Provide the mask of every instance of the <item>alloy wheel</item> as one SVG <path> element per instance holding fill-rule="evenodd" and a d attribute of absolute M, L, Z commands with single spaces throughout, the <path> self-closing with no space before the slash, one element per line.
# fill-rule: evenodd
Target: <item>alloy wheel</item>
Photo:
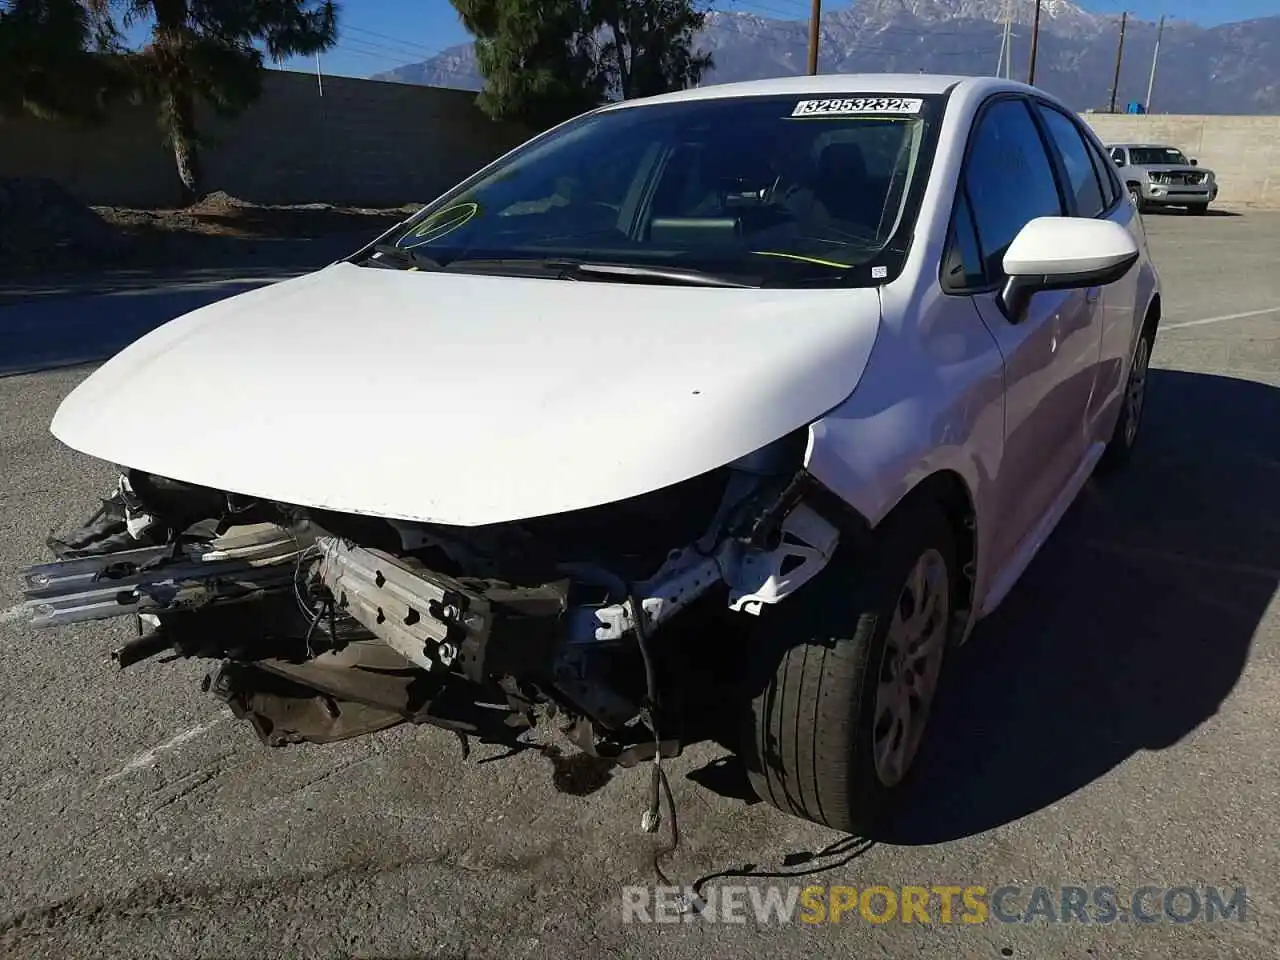
<path fill-rule="evenodd" d="M 1125 446 L 1131 446 L 1136 438 L 1145 399 L 1145 391 L 1149 361 L 1149 342 L 1147 336 L 1142 336 L 1139 341 L 1131 370 L 1125 398 Z"/>
<path fill-rule="evenodd" d="M 950 615 L 950 581 L 946 563 L 941 553 L 932 547 L 918 558 L 901 590 L 887 633 L 877 685 L 873 732 L 873 751 L 876 774 L 882 784 L 891 788 L 902 780 L 910 766 L 921 743 L 936 689 L 946 645 Z"/>

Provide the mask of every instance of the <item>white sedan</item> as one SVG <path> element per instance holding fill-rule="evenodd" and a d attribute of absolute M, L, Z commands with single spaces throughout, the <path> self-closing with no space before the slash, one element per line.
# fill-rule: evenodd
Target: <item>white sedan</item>
<path fill-rule="evenodd" d="M 734 738 L 758 795 L 790 813 L 843 830 L 871 833 L 885 822 L 915 760 L 949 646 L 962 643 L 1008 593 L 1096 467 L 1122 465 L 1135 445 L 1162 300 L 1140 219 L 1100 142 L 1074 114 L 1042 91 L 1000 79 L 905 75 L 831 75 L 712 86 L 603 107 L 549 130 L 494 162 L 352 256 L 311 274 L 203 307 L 141 338 L 92 374 L 61 403 L 51 430 L 67 446 L 121 466 L 119 484 L 86 525 L 49 541 L 59 560 L 26 571 L 31 620 L 41 626 L 130 614 L 150 629 L 116 654 L 123 665 L 164 650 L 216 660 L 206 684 L 270 744 L 344 739 L 408 720 L 505 743 L 550 718 L 580 749 L 626 766 L 654 760 L 654 814 L 662 760 L 701 737 Z"/>

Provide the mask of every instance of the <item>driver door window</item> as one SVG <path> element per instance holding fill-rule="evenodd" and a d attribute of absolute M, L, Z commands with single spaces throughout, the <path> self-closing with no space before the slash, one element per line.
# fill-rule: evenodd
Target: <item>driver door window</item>
<path fill-rule="evenodd" d="M 961 177 L 987 284 L 971 294 L 982 321 L 997 343 L 1004 363 L 1005 441 L 997 480 L 1002 520 L 992 549 L 997 567 L 1009 562 L 1066 487 L 1085 454 L 1083 425 L 1098 351 L 1087 344 L 1096 334 L 1092 307 L 1083 291 L 1048 291 L 1034 295 L 1023 317 L 1013 324 L 1000 307 L 999 289 L 1005 279 L 1003 256 L 1018 233 L 1032 218 L 1067 215 L 1051 155 L 1027 102 L 1020 98 L 998 99 L 979 116 Z"/>
<path fill-rule="evenodd" d="M 1021 228 L 1032 219 L 1043 216 L 1061 216 L 1064 212 L 1053 170 L 1038 129 L 1023 100 L 1011 99 L 997 102 L 984 113 L 973 136 L 963 181 L 968 196 L 988 279 L 1003 279 L 1003 255 Z"/>

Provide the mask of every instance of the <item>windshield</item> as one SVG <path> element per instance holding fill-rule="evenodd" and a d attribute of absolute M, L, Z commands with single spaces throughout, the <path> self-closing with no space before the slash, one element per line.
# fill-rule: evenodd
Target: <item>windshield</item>
<path fill-rule="evenodd" d="M 1130 148 L 1131 164 L 1138 165 L 1189 164 L 1189 162 L 1185 155 L 1175 148 L 1154 147 L 1150 148 Z"/>
<path fill-rule="evenodd" d="M 713 273 L 754 284 L 881 283 L 900 269 L 931 158 L 943 99 L 851 96 L 826 99 L 793 96 L 696 100 L 604 110 L 577 119 L 519 149 L 501 163 L 428 206 L 384 241 L 444 270 L 489 261 L 491 272 L 504 272 L 494 261 L 563 260 L 643 267 Z"/>

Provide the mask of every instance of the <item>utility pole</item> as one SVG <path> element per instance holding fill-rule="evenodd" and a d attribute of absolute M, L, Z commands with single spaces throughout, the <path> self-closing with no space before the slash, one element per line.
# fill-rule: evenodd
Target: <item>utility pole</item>
<path fill-rule="evenodd" d="M 1012 6 L 1013 0 L 1004 0 L 1002 12 L 1002 34 L 1000 52 L 996 72 L 997 77 L 1003 76 L 1007 79 L 1010 75 L 1011 62 L 1012 20 Z"/>
<path fill-rule="evenodd" d="M 1116 107 L 1125 35 L 1127 20 L 1127 11 L 1122 14 L 1118 49 L 1115 67 L 1115 71 L 1113 87 L 1111 92 L 1110 111 L 1113 115 L 1116 111 Z"/>
<path fill-rule="evenodd" d="M 819 35 L 819 26 L 821 14 L 821 0 L 812 0 L 809 28 L 808 66 L 808 75 L 817 75 Z"/>
<path fill-rule="evenodd" d="M 1041 9 L 1042 4 L 1041 0 L 1036 0 L 1031 44 L 1030 59 L 1027 85 L 1034 85 L 1037 59 Z"/>
<path fill-rule="evenodd" d="M 1163 14 L 1160 19 L 1155 44 L 1149 81 L 1146 98 L 1144 105 L 1145 110 L 1149 113 L 1152 99 L 1158 59 L 1165 20 L 1165 16 Z"/>
<path fill-rule="evenodd" d="M 1012 79 L 1012 59 L 1014 32 L 1015 0 L 1008 0 L 1008 6 L 1005 23 L 1005 30 L 1006 38 L 1005 42 L 1006 54 L 1004 68 L 1004 79 Z"/>

